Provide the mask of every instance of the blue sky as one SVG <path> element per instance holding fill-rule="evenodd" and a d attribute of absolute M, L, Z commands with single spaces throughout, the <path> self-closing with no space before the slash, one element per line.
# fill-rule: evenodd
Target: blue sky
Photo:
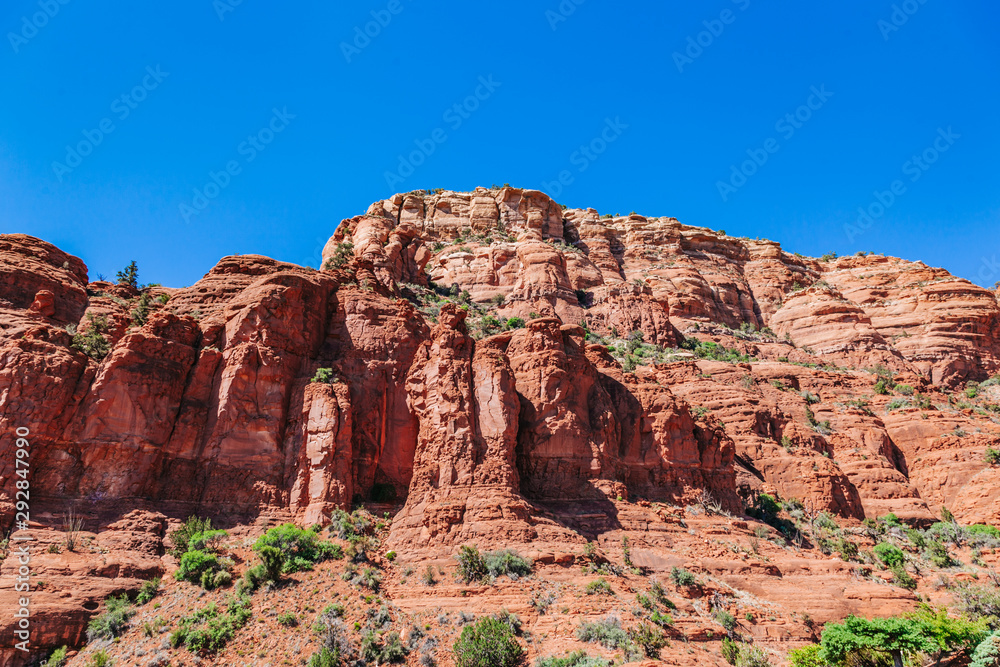
<path fill-rule="evenodd" d="M 137 259 L 143 280 L 177 287 L 193 283 L 223 255 L 251 252 L 318 267 L 320 248 L 338 222 L 395 191 L 440 187 L 459 190 L 497 183 L 548 190 L 560 203 L 611 212 L 677 216 L 682 222 L 780 241 L 787 250 L 812 255 L 873 251 L 925 261 L 987 286 L 1000 279 L 1000 125 L 996 121 L 1000 90 L 1000 7 L 985 0 L 847 0 L 837 3 L 765 3 L 761 0 L 715 0 L 697 3 L 520 2 L 472 3 L 383 0 L 349 3 L 186 0 L 158 4 L 71 0 L 9 0 L 0 11 L 0 90 L 0 231 L 37 235 L 86 260 L 93 279 Z M 859 224 L 859 207 L 876 214 Z"/>

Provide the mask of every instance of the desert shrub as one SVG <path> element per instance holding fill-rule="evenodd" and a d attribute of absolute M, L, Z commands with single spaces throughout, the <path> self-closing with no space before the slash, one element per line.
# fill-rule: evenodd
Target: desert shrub
<path fill-rule="evenodd" d="M 188 550 L 190 540 L 194 535 L 211 531 L 211 520 L 207 518 L 200 518 L 196 516 L 190 516 L 182 527 L 174 531 L 170 534 L 170 538 L 174 545 L 170 552 L 174 557 L 179 558 Z"/>
<path fill-rule="evenodd" d="M 650 593 L 657 602 L 669 609 L 676 609 L 676 605 L 667 597 L 666 590 L 658 580 L 653 579 L 650 584 Z"/>
<path fill-rule="evenodd" d="M 988 447 L 985 452 L 985 460 L 988 465 L 1000 465 L 1000 450 Z"/>
<path fill-rule="evenodd" d="M 228 533 L 223 530 L 207 530 L 191 535 L 188 541 L 188 550 L 216 551 L 218 545 L 224 538 L 228 537 Z"/>
<path fill-rule="evenodd" d="M 976 648 L 972 655 L 969 667 L 1000 667 L 1000 633 L 995 632 L 984 639 Z"/>
<path fill-rule="evenodd" d="M 660 649 L 664 646 L 666 642 L 661 631 L 656 627 L 642 622 L 628 633 L 630 641 L 637 647 L 641 649 L 645 657 L 655 659 L 660 658 Z"/>
<path fill-rule="evenodd" d="M 890 569 L 902 566 L 905 558 L 904 552 L 891 543 L 883 542 L 876 545 L 873 550 L 874 553 L 883 564 Z"/>
<path fill-rule="evenodd" d="M 671 580 L 678 586 L 693 586 L 696 582 L 695 575 L 689 571 L 683 568 L 673 567 L 671 570 Z"/>
<path fill-rule="evenodd" d="M 363 536 L 372 534 L 374 530 L 373 516 L 362 508 L 360 508 L 351 513 L 341 510 L 335 510 L 331 515 L 331 523 L 329 530 L 340 538 L 348 540 L 356 536 Z"/>
<path fill-rule="evenodd" d="M 963 584 L 953 589 L 952 594 L 955 600 L 957 610 L 975 620 L 982 620 L 995 630 L 1000 629 L 1000 588 L 994 585 L 972 584 Z"/>
<path fill-rule="evenodd" d="M 332 368 L 318 368 L 310 381 L 312 383 L 320 383 L 329 384 L 333 383 L 336 379 L 334 372 Z"/>
<path fill-rule="evenodd" d="M 288 627 L 293 627 L 299 625 L 299 620 L 296 614 L 289 612 L 285 612 L 278 615 L 276 620 L 281 625 Z"/>
<path fill-rule="evenodd" d="M 713 617 L 721 626 L 725 628 L 728 633 L 732 633 L 735 629 L 737 625 L 737 619 L 732 614 L 725 610 L 721 609 L 718 609 L 713 612 Z"/>
<path fill-rule="evenodd" d="M 525 322 L 523 318 L 517 317 L 512 317 L 507 320 L 505 324 L 505 328 L 510 329 L 519 329 L 525 327 Z"/>
<path fill-rule="evenodd" d="M 291 523 L 287 523 L 270 529 L 255 542 L 253 548 L 260 556 L 262 550 L 267 547 L 275 548 L 280 552 L 281 572 L 287 573 L 311 569 L 314 564 L 332 557 L 334 553 L 334 545 L 319 539 L 315 531 L 300 528 Z"/>
<path fill-rule="evenodd" d="M 826 667 L 828 663 L 820 656 L 821 644 L 813 644 L 808 646 L 791 650 L 788 655 L 789 661 L 791 667 Z"/>
<path fill-rule="evenodd" d="M 549 591 L 547 592 L 536 592 L 530 600 L 530 605 L 535 608 L 539 615 L 545 615 L 552 604 L 556 601 L 557 597 L 554 591 Z"/>
<path fill-rule="evenodd" d="M 112 597 L 107 600 L 105 612 L 95 617 L 89 622 L 87 632 L 89 642 L 98 639 L 113 639 L 123 633 L 128 626 L 129 621 L 135 612 L 127 597 L 123 595 L 119 597 Z"/>
<path fill-rule="evenodd" d="M 514 632 L 508 623 L 493 617 L 485 617 L 477 623 L 464 627 L 460 636 L 453 645 L 452 650 L 456 667 L 515 667 L 522 659 L 523 649 L 517 641 Z"/>
<path fill-rule="evenodd" d="M 583 623 L 577 628 L 576 635 L 579 640 L 590 643 L 597 643 L 609 649 L 625 649 L 629 647 L 630 640 L 627 632 L 623 629 L 619 618 L 613 615 L 609 615 L 596 621 Z"/>
<path fill-rule="evenodd" d="M 68 646 L 62 646 L 54 651 L 43 664 L 42 667 L 64 667 L 67 660 Z"/>
<path fill-rule="evenodd" d="M 181 558 L 180 565 L 173 575 L 179 581 L 188 581 L 195 584 L 201 584 L 208 590 L 212 590 L 215 573 L 224 569 L 216 555 L 199 550 L 193 549 L 186 552 Z M 204 586 L 205 581 L 209 582 L 209 586 Z"/>
<path fill-rule="evenodd" d="M 613 662 L 607 658 L 588 656 L 584 651 L 577 651 L 562 657 L 551 656 L 537 659 L 534 664 L 534 667 L 609 667 Z"/>
<path fill-rule="evenodd" d="M 902 565 L 889 567 L 894 577 L 893 582 L 902 587 L 909 590 L 915 590 L 917 586 L 917 581 L 906 571 Z"/>
<path fill-rule="evenodd" d="M 381 583 L 381 574 L 374 567 L 365 567 L 360 573 L 354 582 L 374 592 L 379 590 Z"/>
<path fill-rule="evenodd" d="M 614 595 L 614 592 L 609 583 L 602 577 L 588 583 L 585 588 L 585 593 L 588 595 Z"/>
<path fill-rule="evenodd" d="M 135 604 L 140 605 L 145 604 L 157 596 L 161 580 L 160 576 L 144 582 L 136 596 Z"/>
<path fill-rule="evenodd" d="M 475 546 L 462 545 L 459 552 L 456 556 L 458 563 L 458 575 L 466 583 L 483 579 L 487 576 L 486 564 L 482 555 Z"/>
<path fill-rule="evenodd" d="M 735 665 L 739 657 L 739 644 L 725 636 L 721 643 L 720 652 L 725 662 L 731 665 Z"/>
<path fill-rule="evenodd" d="M 336 247 L 332 256 L 326 262 L 323 268 L 328 269 L 341 268 L 347 264 L 353 257 L 353 252 L 354 248 L 352 242 L 340 242 Z"/>
<path fill-rule="evenodd" d="M 323 647 L 322 649 L 311 656 L 308 663 L 308 667 L 340 667 L 341 663 L 339 653 L 332 652 L 329 648 Z"/>
<path fill-rule="evenodd" d="M 505 575 L 514 580 L 530 574 L 532 570 L 531 562 L 520 556 L 516 551 L 508 549 L 483 553 L 483 561 L 489 576 L 494 578 Z"/>
<path fill-rule="evenodd" d="M 90 659 L 86 666 L 87 667 L 109 667 L 111 664 L 111 659 L 107 652 L 102 649 L 91 654 Z"/>
<path fill-rule="evenodd" d="M 110 344 L 105 335 L 110 332 L 111 328 L 106 317 L 101 315 L 95 317 L 92 313 L 88 315 L 89 326 L 84 333 L 73 333 L 71 347 L 98 361 L 106 357 L 110 351 Z"/>
<path fill-rule="evenodd" d="M 170 635 L 170 643 L 175 648 L 183 646 L 194 653 L 214 653 L 224 648 L 233 637 L 236 631 L 246 625 L 251 616 L 248 600 L 235 600 L 230 602 L 225 613 L 220 614 L 215 603 L 210 603 L 205 607 L 180 620 L 178 628 Z"/>
<path fill-rule="evenodd" d="M 312 628 L 318 633 L 321 646 L 338 659 L 342 659 L 346 662 L 354 655 L 355 650 L 350 641 L 350 631 L 344 622 L 328 608 L 319 617 Z"/>
<path fill-rule="evenodd" d="M 924 555 L 927 559 L 936 566 L 940 568 L 954 567 L 958 563 L 951 557 L 945 544 L 938 540 L 932 540 L 928 542 Z"/>
<path fill-rule="evenodd" d="M 984 524 L 974 524 L 965 528 L 969 536 L 985 536 L 994 539 L 1000 539 L 1000 529 L 996 528 L 996 527 Z"/>

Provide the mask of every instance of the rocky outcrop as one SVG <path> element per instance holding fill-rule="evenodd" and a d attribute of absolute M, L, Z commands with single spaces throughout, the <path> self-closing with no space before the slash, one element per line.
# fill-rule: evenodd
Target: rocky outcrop
<path fill-rule="evenodd" d="M 1000 448 L 999 396 L 970 384 L 1000 370 L 998 295 L 923 264 L 877 256 L 817 260 L 785 253 L 777 243 L 737 238 L 663 217 L 603 216 L 593 209 L 563 209 L 541 192 L 506 187 L 465 192 L 410 192 L 377 203 L 334 229 L 320 272 L 255 255 L 226 257 L 190 288 L 141 288 L 88 280 L 85 265 L 47 243 L 24 235 L 0 235 L 0 435 L 28 428 L 31 447 L 32 532 L 57 527 L 66 506 L 79 507 L 114 552 L 156 556 L 164 522 L 198 513 L 232 524 L 271 515 L 322 524 L 333 509 L 370 501 L 395 512 L 389 546 L 429 557 L 443 556 L 460 544 L 519 545 L 551 555 L 619 529 L 630 521 L 621 504 L 714 502 L 736 514 L 761 491 L 799 499 L 810 512 L 828 511 L 853 520 L 892 512 L 915 525 L 929 523 L 947 506 L 960 520 L 997 523 L 998 469 L 985 461 L 985 450 Z M 10 527 L 15 509 L 12 438 L 0 439 L 0 529 Z M 43 641 L 77 641 L 91 608 L 64 610 L 63 602 L 41 596 L 47 614 L 65 614 L 67 625 Z M 121 585 L 102 582 L 93 599 Z M 152 573 L 153 563 L 121 564 Z"/>

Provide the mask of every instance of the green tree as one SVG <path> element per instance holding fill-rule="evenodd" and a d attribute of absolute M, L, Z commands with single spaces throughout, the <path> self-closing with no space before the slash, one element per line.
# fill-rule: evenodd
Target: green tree
<path fill-rule="evenodd" d="M 948 617 L 945 609 L 936 610 L 925 606 L 919 611 L 904 617 L 866 619 L 854 616 L 847 617 L 844 622 L 827 624 L 822 633 L 820 658 L 832 664 L 839 664 L 887 654 L 892 658 L 894 667 L 903 667 L 904 657 L 924 653 L 938 655 L 938 662 L 943 653 L 969 649 L 977 644 L 985 634 L 982 623 Z"/>
<path fill-rule="evenodd" d="M 130 264 L 116 274 L 116 278 L 119 285 L 131 287 L 138 290 L 138 271 L 137 264 L 133 259 Z"/>

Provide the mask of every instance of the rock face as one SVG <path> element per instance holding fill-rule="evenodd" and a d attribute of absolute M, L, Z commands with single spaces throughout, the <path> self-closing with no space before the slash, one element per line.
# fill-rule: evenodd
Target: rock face
<path fill-rule="evenodd" d="M 1000 370 L 1000 309 L 996 294 L 919 263 L 878 256 L 818 260 L 786 254 L 777 243 L 736 238 L 666 218 L 600 215 L 595 210 L 565 210 L 541 192 L 508 188 L 399 194 L 338 225 L 325 249 L 320 272 L 254 255 L 224 258 L 198 282 L 181 290 L 88 283 L 85 264 L 43 241 L 19 234 L 0 236 L 0 527 L 9 530 L 15 515 L 13 432 L 20 427 L 30 431 L 32 517 L 51 525 L 68 506 L 109 527 L 132 510 L 178 519 L 196 513 L 235 523 L 275 511 L 307 523 L 323 523 L 333 509 L 371 500 L 397 508 L 389 544 L 434 557 L 468 541 L 483 545 L 581 543 L 602 531 L 574 518 L 610 513 L 609 501 L 717 502 L 735 513 L 760 491 L 802 500 L 809 509 L 858 518 L 894 512 L 908 522 L 930 522 L 944 505 L 962 520 L 996 523 L 1000 472 L 984 460 L 986 448 L 1000 448 L 994 395 L 975 386 Z M 67 613 L 67 626 L 44 641 L 76 642 L 90 608 Z M 157 549 L 117 534 L 106 537 L 155 558 Z M 163 536 L 158 524 L 147 516 L 139 534 Z"/>

